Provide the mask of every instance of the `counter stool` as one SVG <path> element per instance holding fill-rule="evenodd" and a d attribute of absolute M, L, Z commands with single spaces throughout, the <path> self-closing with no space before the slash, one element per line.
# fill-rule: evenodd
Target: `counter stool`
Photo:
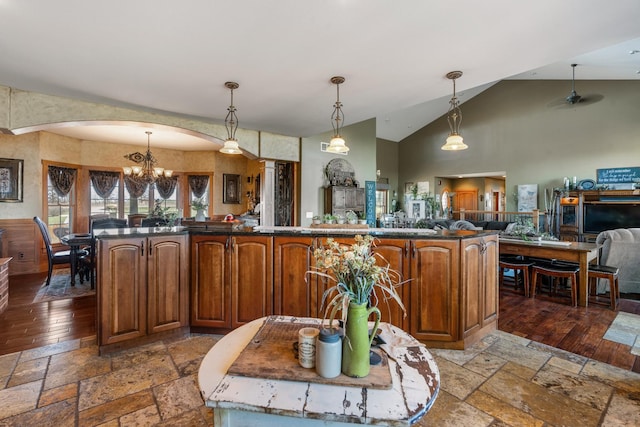
<path fill-rule="evenodd" d="M 551 277 L 552 285 L 552 291 L 555 292 L 556 286 L 556 279 L 559 278 L 569 279 L 571 286 L 571 302 L 573 307 L 577 306 L 577 274 L 579 271 L 579 266 L 577 266 L 566 264 L 558 264 L 551 262 L 536 262 L 532 269 L 532 282 L 531 297 L 535 298 L 537 283 L 539 279 L 538 275 L 542 275 Z"/>
<path fill-rule="evenodd" d="M 522 274 L 523 295 L 527 297 L 529 296 L 530 279 L 530 269 L 534 264 L 534 262 L 527 260 L 522 257 L 508 256 L 500 256 L 499 263 L 499 283 L 501 288 L 505 288 L 504 275 L 504 269 L 510 269 L 514 271 L 514 291 L 517 291 L 519 284 L 519 278 L 521 272 Z"/>
<path fill-rule="evenodd" d="M 620 298 L 618 276 L 619 268 L 611 266 L 590 264 L 589 266 L 588 275 L 589 301 L 590 303 L 603 304 L 598 297 L 597 290 L 598 279 L 608 280 L 609 285 L 610 301 L 604 304 L 608 304 L 612 310 L 616 310 L 619 303 Z"/>

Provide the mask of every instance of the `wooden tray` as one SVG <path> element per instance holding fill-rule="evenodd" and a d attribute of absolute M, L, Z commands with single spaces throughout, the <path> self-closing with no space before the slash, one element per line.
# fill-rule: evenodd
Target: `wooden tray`
<path fill-rule="evenodd" d="M 371 366 L 369 376 L 362 378 L 353 378 L 342 374 L 334 378 L 324 378 L 318 375 L 314 369 L 308 369 L 300 366 L 292 345 L 297 342 L 299 329 L 306 327 L 319 328 L 318 324 L 310 324 L 283 322 L 278 322 L 270 317 L 247 345 L 228 370 L 228 374 L 268 379 L 310 382 L 346 386 L 382 389 L 388 389 L 392 388 L 392 382 L 387 355 L 382 351 L 373 349 L 382 357 L 382 362 L 378 365 Z"/>

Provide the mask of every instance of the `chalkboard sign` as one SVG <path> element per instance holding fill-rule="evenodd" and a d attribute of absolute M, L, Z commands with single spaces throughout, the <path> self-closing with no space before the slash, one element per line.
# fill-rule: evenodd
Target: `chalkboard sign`
<path fill-rule="evenodd" d="M 631 183 L 635 180 L 640 179 L 640 167 L 628 167 L 624 168 L 617 168 L 601 169 L 597 169 L 597 183 L 600 184 Z"/>

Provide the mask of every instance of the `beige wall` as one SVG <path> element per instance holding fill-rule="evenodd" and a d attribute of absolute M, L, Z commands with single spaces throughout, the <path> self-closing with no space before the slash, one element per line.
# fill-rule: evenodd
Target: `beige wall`
<path fill-rule="evenodd" d="M 145 150 L 139 146 L 79 140 L 46 132 L 34 132 L 18 136 L 0 134 L 0 158 L 24 159 L 24 203 L 0 203 L 0 219 L 25 218 L 43 215 L 42 196 L 42 160 L 71 164 L 86 167 L 108 167 L 119 168 L 129 163 L 124 157 L 125 154 Z M 222 179 L 224 173 L 239 174 L 242 182 L 246 182 L 248 158 L 241 156 L 232 156 L 211 152 L 184 152 L 177 150 L 157 149 L 151 148 L 160 166 L 179 172 L 214 172 L 213 188 L 214 200 L 212 206 L 214 215 L 231 213 L 238 214 L 245 212 L 247 207 L 244 187 L 242 188 L 240 204 L 222 204 Z"/>
<path fill-rule="evenodd" d="M 544 208 L 544 189 L 561 186 L 563 176 L 576 176 L 580 179 L 595 179 L 597 168 L 640 166 L 640 81 L 577 81 L 576 90 L 585 97 L 592 93 L 604 96 L 599 102 L 571 107 L 554 104 L 567 95 L 571 85 L 565 81 L 503 81 L 461 105 L 463 117 L 461 132 L 469 149 L 461 152 L 447 152 L 440 149 L 448 132 L 445 116 L 399 143 L 399 182 L 428 180 L 433 182 L 434 177 L 476 172 L 507 171 L 506 190 L 507 210 L 516 210 L 511 195 L 519 184 L 538 184 L 539 207 Z"/>

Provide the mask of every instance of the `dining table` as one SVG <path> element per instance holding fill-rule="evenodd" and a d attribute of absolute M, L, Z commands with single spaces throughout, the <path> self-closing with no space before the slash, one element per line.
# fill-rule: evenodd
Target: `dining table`
<path fill-rule="evenodd" d="M 93 257 L 95 249 L 95 241 L 91 234 L 87 233 L 74 233 L 65 235 L 60 238 L 60 242 L 70 247 L 70 268 L 71 272 L 70 282 L 71 286 L 75 286 L 75 277 L 77 273 L 78 259 L 78 255 L 83 247 L 89 247 L 89 256 Z M 90 274 L 91 286 L 94 286 L 94 280 L 93 274 Z"/>
<path fill-rule="evenodd" d="M 588 306 L 588 264 L 598 260 L 599 248 L 595 243 L 585 242 L 574 242 L 550 240 L 525 240 L 500 236 L 499 239 L 499 251 L 500 255 L 514 255 L 542 259 L 564 261 L 576 263 L 579 265 L 578 279 L 578 305 L 584 307 Z"/>

